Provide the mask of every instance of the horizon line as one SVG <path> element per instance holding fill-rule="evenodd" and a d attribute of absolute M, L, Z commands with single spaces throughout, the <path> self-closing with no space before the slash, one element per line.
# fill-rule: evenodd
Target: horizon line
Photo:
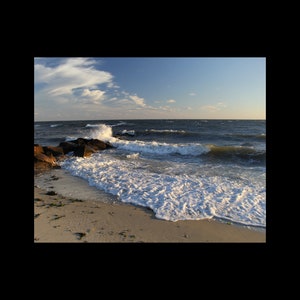
<path fill-rule="evenodd" d="M 141 118 L 143 119 L 138 118 L 126 119 L 122 118 L 118 119 L 80 119 L 60 120 L 32 120 L 35 122 L 59 122 L 78 121 L 110 121 L 135 120 L 250 120 L 265 121 L 266 119 L 267 118 L 262 119 L 264 118 L 229 118 Z"/>

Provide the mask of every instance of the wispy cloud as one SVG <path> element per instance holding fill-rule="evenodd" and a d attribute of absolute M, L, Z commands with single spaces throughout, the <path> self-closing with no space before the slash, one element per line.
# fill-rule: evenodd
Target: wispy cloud
<path fill-rule="evenodd" d="M 146 106 L 144 98 L 139 97 L 136 95 L 129 95 L 129 98 L 137 105 L 141 107 L 146 107 Z"/>
<path fill-rule="evenodd" d="M 216 112 L 221 110 L 227 107 L 227 105 L 226 104 L 222 102 L 218 102 L 217 104 L 213 105 L 207 105 L 199 107 L 202 109 L 200 110 L 202 110 L 210 112 Z"/>
<path fill-rule="evenodd" d="M 196 96 L 196 93 L 192 92 L 191 92 L 187 95 L 192 96 Z"/>
<path fill-rule="evenodd" d="M 173 99 L 169 99 L 168 101 L 167 99 L 167 103 L 175 103 L 177 101 Z"/>
<path fill-rule="evenodd" d="M 113 81 L 114 77 L 111 73 L 97 69 L 100 62 L 90 58 L 75 58 L 55 59 L 35 58 L 34 78 L 35 84 L 35 108 L 53 115 L 53 111 L 64 110 L 65 114 L 77 114 L 87 112 L 92 112 L 94 107 L 95 112 L 101 109 L 101 113 L 111 112 L 111 110 L 123 112 L 130 109 L 142 109 L 149 110 L 154 109 L 146 103 L 145 99 L 136 94 L 131 94 L 123 90 Z M 50 106 L 57 103 L 57 106 Z"/>
<path fill-rule="evenodd" d="M 65 60 L 60 64 L 52 67 L 41 64 L 39 59 L 36 61 L 35 68 L 35 83 L 44 83 L 44 92 L 52 96 L 73 95 L 74 89 L 82 88 L 83 89 L 95 89 L 102 84 L 107 84 L 111 85 L 112 83 L 113 75 L 108 72 L 95 69 L 93 65 L 95 61 L 88 58 L 70 58 Z"/>
<path fill-rule="evenodd" d="M 114 82 L 114 76 L 109 72 L 101 70 L 101 63 L 97 60 L 89 58 L 36 58 L 34 61 L 35 66 L 34 71 L 35 93 L 35 109 L 39 114 L 39 118 L 51 120 L 56 118 L 69 119 L 96 119 L 102 117 L 109 118 L 109 116 L 130 117 L 145 117 L 153 114 L 164 117 L 167 117 L 170 112 L 179 112 L 175 106 L 176 100 L 172 99 L 154 101 L 153 106 L 148 104 L 145 98 L 135 93 L 130 93 L 125 90 Z M 174 104 L 169 106 L 164 104 Z"/>

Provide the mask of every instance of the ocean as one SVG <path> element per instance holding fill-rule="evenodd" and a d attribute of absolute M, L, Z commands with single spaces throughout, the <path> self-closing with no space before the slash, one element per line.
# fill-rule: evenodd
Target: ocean
<path fill-rule="evenodd" d="M 212 219 L 265 230 L 266 224 L 266 120 L 169 120 L 114 120 L 34 122 L 34 144 L 58 146 L 60 142 L 80 138 L 96 138 L 109 143 L 114 147 L 93 154 L 88 158 L 70 157 L 60 163 L 62 168 L 73 176 L 77 176 L 87 181 L 92 187 L 116 196 L 118 201 L 150 208 L 157 218 L 171 221 Z"/>

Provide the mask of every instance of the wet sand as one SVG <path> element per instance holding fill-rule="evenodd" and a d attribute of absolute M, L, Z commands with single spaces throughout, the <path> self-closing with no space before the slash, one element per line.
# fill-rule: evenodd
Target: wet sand
<path fill-rule="evenodd" d="M 254 230 L 232 224 L 211 220 L 189 221 L 191 220 L 173 222 L 157 219 L 150 209 L 119 202 L 116 197 L 105 193 L 89 186 L 87 182 L 79 178 L 69 175 L 65 170 L 57 169 L 35 176 L 34 197 L 34 243 L 73 243 L 78 242 L 101 243 L 206 243 L 266 243 L 266 232 Z"/>

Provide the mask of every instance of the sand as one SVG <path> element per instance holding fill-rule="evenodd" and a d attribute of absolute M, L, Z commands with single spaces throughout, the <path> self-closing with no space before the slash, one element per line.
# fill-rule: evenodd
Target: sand
<path fill-rule="evenodd" d="M 120 203 L 115 197 L 93 188 L 89 187 L 87 183 L 81 179 L 68 175 L 66 171 L 60 170 L 54 170 L 35 177 L 34 196 L 34 243 L 80 243 L 84 242 L 95 243 L 235 243 L 266 243 L 266 232 L 255 230 L 246 227 L 212 220 L 182 221 L 173 222 L 157 219 L 151 210 L 143 207 Z"/>

